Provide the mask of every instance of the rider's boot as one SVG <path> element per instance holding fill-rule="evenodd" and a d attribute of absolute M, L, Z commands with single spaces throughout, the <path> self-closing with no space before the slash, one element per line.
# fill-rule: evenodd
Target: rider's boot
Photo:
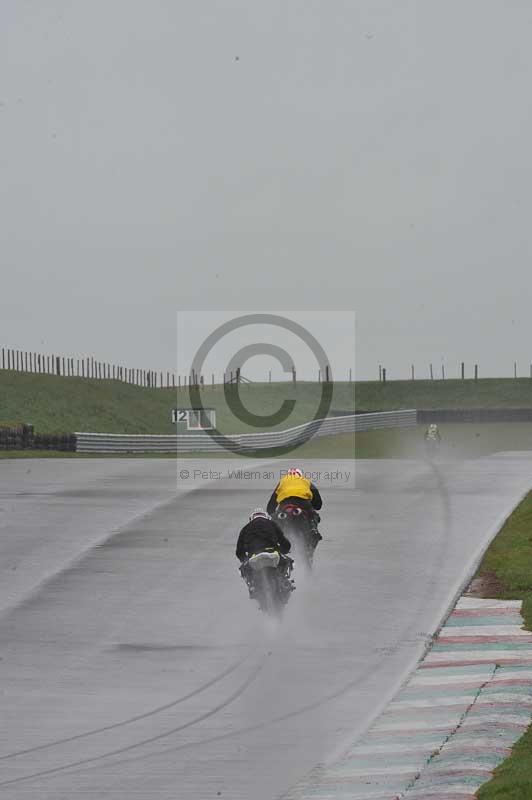
<path fill-rule="evenodd" d="M 312 539 L 312 543 L 314 550 L 317 545 L 323 538 L 318 529 L 318 522 L 322 520 L 316 511 L 311 520 L 310 527 L 310 531 Z"/>

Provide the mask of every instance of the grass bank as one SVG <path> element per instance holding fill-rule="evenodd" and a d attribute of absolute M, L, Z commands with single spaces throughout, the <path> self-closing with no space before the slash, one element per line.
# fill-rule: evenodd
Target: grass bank
<path fill-rule="evenodd" d="M 412 428 L 369 431 L 312 439 L 292 452 L 295 458 L 363 459 L 368 458 L 426 458 L 423 436 L 426 426 L 419 426 Z M 447 424 L 440 426 L 443 439 L 439 451 L 436 455 L 437 460 L 476 458 L 507 450 L 532 450 L 532 423 L 473 423 Z M 44 450 L 26 451 L 0 451 L 0 458 L 18 458 L 93 457 L 89 455 Z M 231 453 L 224 452 L 220 454 L 181 453 L 180 458 L 230 457 Z M 165 454 L 139 454 L 135 457 L 175 457 L 175 453 Z"/>
<path fill-rule="evenodd" d="M 191 406 L 188 390 L 152 389 L 135 386 L 111 380 L 99 380 L 19 373 L 0 369 L 0 421 L 18 421 L 32 423 L 39 433 L 85 431 L 127 433 L 171 433 L 177 429 L 171 421 L 171 408 Z M 532 379 L 484 379 L 476 382 L 472 380 L 367 382 L 335 383 L 330 413 L 352 413 L 355 399 L 357 411 L 381 411 L 411 408 L 532 408 Z M 241 386 L 242 402 L 250 412 L 263 416 L 276 412 L 285 400 L 295 400 L 294 410 L 289 417 L 263 430 L 293 427 L 313 418 L 320 401 L 322 385 L 314 383 L 255 383 Z M 222 386 L 201 389 L 203 405 L 216 408 L 218 428 L 226 434 L 257 430 L 237 418 L 227 406 Z"/>
<path fill-rule="evenodd" d="M 523 615 L 526 628 L 532 631 L 532 491 L 511 515 L 487 551 L 476 575 L 474 585 L 481 596 L 504 599 L 521 599 L 523 603 Z M 532 726 L 513 748 L 512 755 L 496 769 L 493 778 L 478 791 L 477 796 L 480 800 L 530 800 L 532 796 Z"/>

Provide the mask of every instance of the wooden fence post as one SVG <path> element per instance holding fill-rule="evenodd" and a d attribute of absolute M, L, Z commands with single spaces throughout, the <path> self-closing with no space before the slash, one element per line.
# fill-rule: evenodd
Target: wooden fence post
<path fill-rule="evenodd" d="M 474 371 L 474 380 L 477 381 L 478 379 L 478 364 L 475 364 Z"/>
<path fill-rule="evenodd" d="M 433 366 L 431 362 L 430 367 L 430 379 L 433 380 L 434 380 L 433 370 Z"/>
<path fill-rule="evenodd" d="M 514 362 L 514 378 L 517 378 L 517 362 Z"/>
<path fill-rule="evenodd" d="M 411 368 L 411 378 L 413 382 L 415 379 L 415 373 L 414 366 L 412 363 Z"/>
<path fill-rule="evenodd" d="M 386 383 L 386 368 L 383 367 L 382 370 L 382 382 L 385 383 Z"/>
<path fill-rule="evenodd" d="M 465 363 L 463 362 L 461 362 L 461 379 L 464 380 L 465 374 Z"/>

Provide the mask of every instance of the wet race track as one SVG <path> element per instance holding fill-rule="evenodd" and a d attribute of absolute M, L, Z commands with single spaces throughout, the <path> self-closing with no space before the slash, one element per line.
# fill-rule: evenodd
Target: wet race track
<path fill-rule="evenodd" d="M 280 625 L 264 619 L 247 597 L 234 556 L 236 537 L 249 509 L 266 501 L 264 490 L 213 489 L 207 482 L 193 492 L 176 487 L 176 468 L 173 460 L 118 460 L 0 461 L 0 794 L 7 799 L 140 798 L 144 800 L 275 800 L 319 762 L 331 758 L 364 730 L 414 666 L 489 537 L 532 482 L 532 458 L 509 454 L 476 461 L 434 464 L 412 461 L 362 461 L 357 464 L 357 489 L 324 491 L 323 536 L 311 579 L 294 571 L 297 586 Z"/>

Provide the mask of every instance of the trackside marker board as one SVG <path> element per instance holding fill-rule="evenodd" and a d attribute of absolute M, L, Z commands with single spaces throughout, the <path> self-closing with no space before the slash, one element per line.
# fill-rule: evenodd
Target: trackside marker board
<path fill-rule="evenodd" d="M 182 408 L 180 409 L 172 409 L 172 422 L 175 424 L 186 423 L 188 430 L 208 430 L 216 427 L 216 410 L 211 408 L 191 409 Z"/>

